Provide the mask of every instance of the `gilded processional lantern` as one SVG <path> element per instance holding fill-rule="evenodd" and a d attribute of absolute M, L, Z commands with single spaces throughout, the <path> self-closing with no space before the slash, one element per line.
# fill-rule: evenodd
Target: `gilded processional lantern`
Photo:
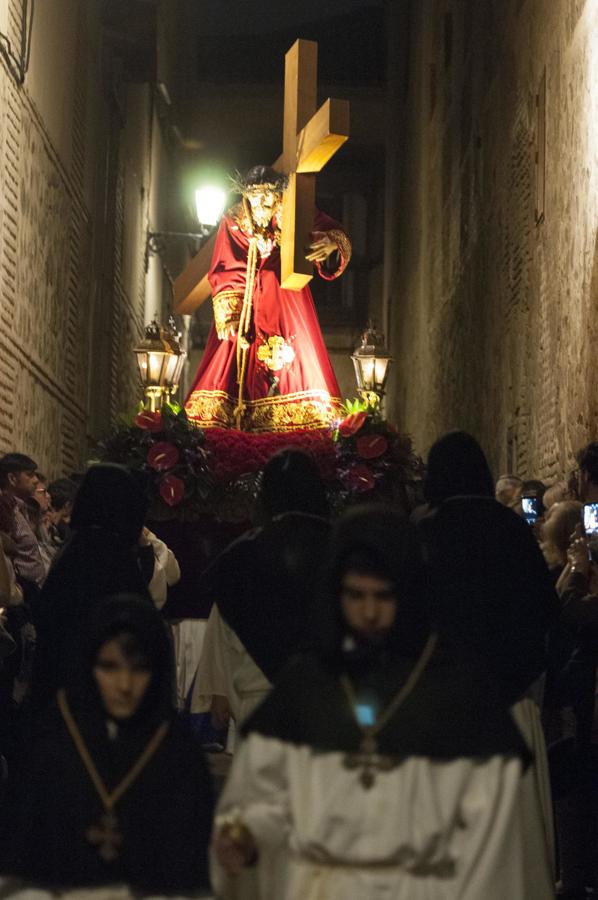
<path fill-rule="evenodd" d="M 145 337 L 133 351 L 135 353 L 141 381 L 150 411 L 155 411 L 161 407 L 164 401 L 171 398 L 178 388 L 186 353 L 180 345 L 180 334 L 176 331 L 174 319 L 170 317 L 168 327 L 164 327 L 154 319 L 145 329 Z"/>
<path fill-rule="evenodd" d="M 373 325 L 369 325 L 361 339 L 361 343 L 354 351 L 351 357 L 354 366 L 358 390 L 362 397 L 373 405 L 382 405 L 389 368 L 393 359 L 385 344 L 384 336 L 378 333 Z"/>

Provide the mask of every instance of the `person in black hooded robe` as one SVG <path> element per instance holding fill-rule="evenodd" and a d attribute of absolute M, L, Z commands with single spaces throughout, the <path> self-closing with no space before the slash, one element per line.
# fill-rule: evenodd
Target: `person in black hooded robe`
<path fill-rule="evenodd" d="M 495 501 L 493 479 L 482 449 L 471 435 L 455 430 L 434 443 L 429 453 L 424 490 L 429 512 L 418 521 L 418 528 L 430 577 L 432 595 L 437 597 L 445 638 L 453 643 L 455 653 L 474 657 L 493 669 L 509 704 L 519 700 L 545 670 L 547 630 L 557 608 L 557 600 L 547 567 L 531 528 L 511 510 Z"/>
<path fill-rule="evenodd" d="M 71 519 L 71 537 L 55 561 L 43 587 L 36 611 L 37 644 L 33 678 L 32 705 L 37 711 L 51 700 L 59 687 L 77 682 L 80 665 L 80 649 L 85 638 L 89 619 L 99 598 L 109 594 L 128 592 L 148 597 L 146 589 L 153 565 L 153 550 L 147 547 L 148 558 L 144 567 L 144 548 L 138 547 L 147 509 L 147 501 L 140 485 L 125 467 L 109 464 L 99 464 L 88 470 L 77 493 Z"/>
<path fill-rule="evenodd" d="M 281 674 L 269 696 L 243 726 L 243 739 L 219 804 L 213 843 L 213 885 L 223 900 L 301 900 L 311 896 L 339 900 L 385 897 L 404 900 L 550 900 L 553 888 L 538 823 L 527 820 L 519 799 L 528 750 L 484 668 L 436 653 L 443 636 L 431 627 L 419 581 L 414 530 L 391 510 L 373 508 L 352 511 L 338 523 L 333 533 L 326 589 L 320 607 L 319 648 L 299 658 Z"/>
<path fill-rule="evenodd" d="M 512 706 L 512 713 L 534 755 L 533 778 L 526 785 L 529 814 L 542 818 L 547 851 L 554 861 L 554 828 L 547 754 L 541 722 L 541 709 L 547 657 L 548 629 L 555 615 L 557 600 L 549 571 L 530 526 L 514 512 L 495 500 L 493 481 L 484 453 L 475 439 L 465 432 L 455 431 L 435 442 L 429 453 L 424 492 L 430 511 L 417 523 L 428 571 L 429 589 L 444 636 L 444 652 L 486 667 L 501 692 L 503 701 Z"/>
<path fill-rule="evenodd" d="M 209 774 L 199 746 L 178 721 L 173 705 L 173 655 L 166 628 L 158 612 L 142 598 L 131 594 L 105 598 L 95 609 L 84 651 L 83 679 L 78 686 L 61 689 L 35 725 L 33 740 L 20 777 L 19 818 L 7 871 L 37 885 L 65 888 L 125 883 L 146 894 L 201 894 L 208 886 L 207 849 L 213 814 L 213 793 Z M 103 803 L 85 757 L 86 753 L 106 791 L 113 792 L 130 774 L 128 785 L 109 811 Z"/>
<path fill-rule="evenodd" d="M 203 589 L 211 595 L 213 606 L 208 622 L 193 695 L 193 710 L 199 712 L 211 709 L 216 724 L 225 725 L 230 713 L 238 724 L 242 722 L 268 692 L 278 673 L 295 653 L 306 646 L 312 605 L 321 566 L 326 556 L 329 536 L 328 507 L 324 485 L 315 465 L 309 457 L 298 450 L 286 449 L 275 455 L 265 467 L 258 502 L 258 515 L 263 523 L 234 542 L 221 554 L 206 574 Z"/>

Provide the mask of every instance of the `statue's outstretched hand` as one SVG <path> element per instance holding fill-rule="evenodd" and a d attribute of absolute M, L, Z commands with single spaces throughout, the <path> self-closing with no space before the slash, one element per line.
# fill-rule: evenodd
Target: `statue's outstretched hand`
<path fill-rule="evenodd" d="M 338 249 L 337 243 L 329 238 L 327 232 L 320 232 L 316 231 L 311 234 L 312 241 L 309 246 L 305 258 L 312 262 L 317 262 L 321 263 L 326 261 L 330 255 Z"/>

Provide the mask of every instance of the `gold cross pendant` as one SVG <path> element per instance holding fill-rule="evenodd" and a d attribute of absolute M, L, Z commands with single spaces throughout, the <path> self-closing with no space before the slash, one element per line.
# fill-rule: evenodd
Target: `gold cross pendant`
<path fill-rule="evenodd" d="M 118 859 L 120 852 L 120 848 L 123 842 L 123 837 L 118 825 L 118 820 L 116 816 L 113 812 L 109 811 L 102 815 L 98 823 L 91 826 L 87 830 L 86 835 L 88 842 L 96 847 L 101 858 L 107 863 L 111 863 Z"/>
<path fill-rule="evenodd" d="M 360 769 L 359 779 L 364 789 L 369 789 L 375 784 L 377 772 L 387 772 L 393 769 L 398 763 L 394 758 L 377 753 L 377 743 L 373 735 L 366 735 L 361 743 L 359 752 L 346 755 L 343 761 L 344 767 L 349 770 Z"/>

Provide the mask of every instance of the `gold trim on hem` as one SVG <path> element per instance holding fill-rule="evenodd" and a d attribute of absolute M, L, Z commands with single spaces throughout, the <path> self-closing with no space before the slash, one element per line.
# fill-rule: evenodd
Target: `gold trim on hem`
<path fill-rule="evenodd" d="M 340 398 L 332 397 L 325 391 L 312 390 L 272 397 L 246 401 L 240 430 L 253 433 L 276 432 L 285 432 L 322 429 L 331 426 L 340 414 L 341 404 Z M 234 411 L 236 406 L 236 400 L 225 392 L 217 391 L 197 390 L 192 393 L 185 406 L 188 417 L 204 428 L 236 428 Z"/>

